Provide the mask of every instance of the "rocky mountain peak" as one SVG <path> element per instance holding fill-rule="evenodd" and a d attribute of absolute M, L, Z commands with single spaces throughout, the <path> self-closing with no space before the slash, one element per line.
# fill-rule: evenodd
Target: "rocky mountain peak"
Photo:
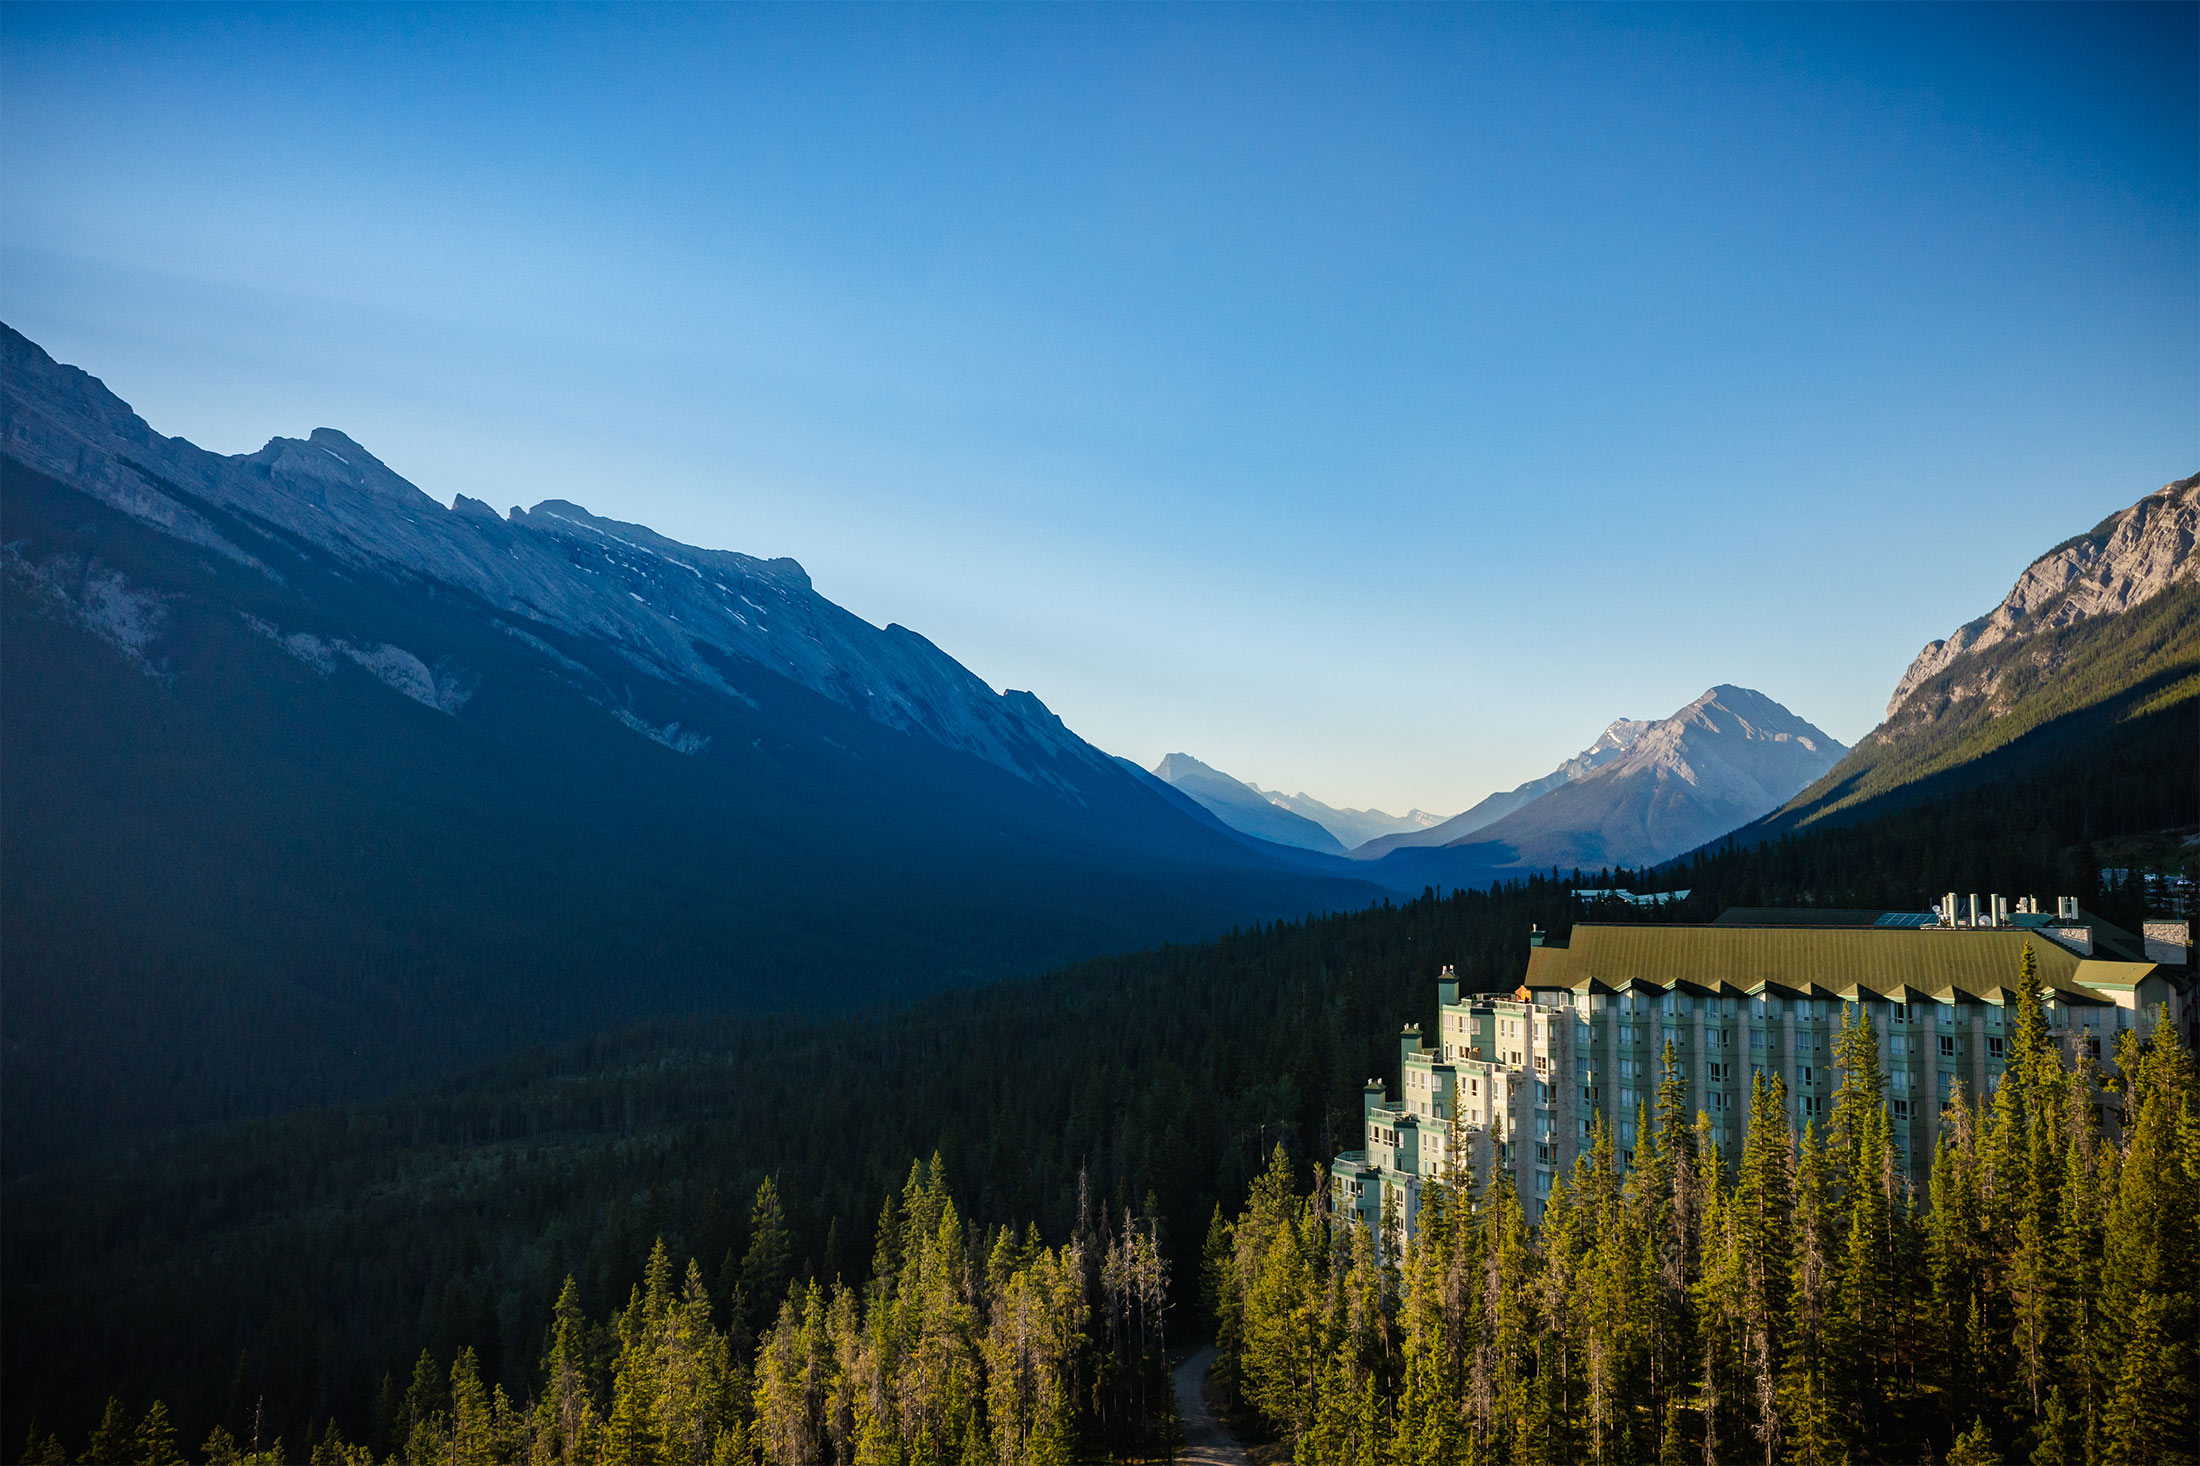
<path fill-rule="evenodd" d="M 328 488 L 334 485 L 386 499 L 418 512 L 443 508 L 440 503 L 394 471 L 342 431 L 324 427 L 314 429 L 306 440 L 273 437 L 263 448 L 241 460 L 248 471 L 264 472 L 270 481 L 295 496 L 325 505 Z"/>
<path fill-rule="evenodd" d="M 1963 657 L 2045 629 L 2064 628 L 2129 609 L 2176 583 L 2200 578 L 2200 560 L 2192 552 L 2200 531 L 2200 474 L 2171 483 L 2039 557 L 2020 575 L 2008 595 L 1989 613 L 1964 625 L 1946 639 L 1929 643 L 1912 663 L 1895 690 L 1886 710 L 1890 721 L 1917 688 L 1944 672 Z"/>
<path fill-rule="evenodd" d="M 19 333 L 0 324 L 0 437 L 10 455 L 166 532 L 253 565 L 250 538 L 216 526 L 192 501 L 288 532 L 365 573 L 428 578 L 463 590 L 516 617 L 597 641 L 644 675 L 747 699 L 748 668 L 788 679 L 889 727 L 944 743 L 1079 801 L 1078 781 L 1120 777 L 1110 759 L 1078 738 L 1028 693 L 1005 698 L 926 639 L 901 627 L 876 628 L 816 593 L 800 563 L 685 545 L 642 526 L 601 517 L 570 501 L 550 499 L 501 519 L 486 504 L 460 496 L 448 509 L 341 431 L 320 427 L 303 439 L 276 437 L 255 453 L 230 458 L 157 433 L 94 377 L 59 362 Z"/>

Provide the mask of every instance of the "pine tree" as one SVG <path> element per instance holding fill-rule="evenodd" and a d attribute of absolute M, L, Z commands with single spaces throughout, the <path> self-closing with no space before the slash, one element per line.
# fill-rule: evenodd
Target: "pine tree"
<path fill-rule="evenodd" d="M 134 1458 L 136 1444 L 134 1428 L 118 1397 L 110 1396 L 100 1421 L 91 1435 L 84 1458 L 88 1462 L 105 1462 L 126 1463 Z"/>
<path fill-rule="evenodd" d="M 566 1277 L 553 1310 L 550 1346 L 541 1363 L 545 1384 L 536 1412 L 534 1432 L 538 1450 L 552 1460 L 571 1463 L 585 1460 L 598 1422 L 597 1408 L 591 1396 L 585 1338 L 586 1326 L 575 1278 Z"/>
<path fill-rule="evenodd" d="M 1699 1360 L 1697 1407 L 1700 1417 L 1701 1460 L 1708 1466 L 1717 1466 L 1731 1437 L 1745 1283 L 1732 1213 L 1734 1209 L 1722 1183 L 1720 1147 L 1711 1139 L 1707 1121 L 1698 1117 L 1696 1190 L 1702 1201 L 1700 1264 L 1693 1294 L 1695 1331 Z"/>
<path fill-rule="evenodd" d="M 1836 1287 L 1840 1245 L 1835 1235 L 1833 1170 L 1825 1141 L 1807 1123 L 1799 1144 L 1793 1225 L 1795 1237 L 1789 1298 L 1789 1352 L 1784 1365 L 1780 1390 L 1782 1416 L 1787 1423 L 1789 1456 L 1799 1466 L 1830 1466 L 1846 1457 L 1846 1431 L 1838 1398 L 1829 1391 L 1829 1346 L 1836 1333 L 1841 1296 Z"/>
<path fill-rule="evenodd" d="M 2003 1458 L 1994 1447 L 1991 1433 L 1982 1419 L 1975 1419 L 1972 1428 L 1956 1439 L 1947 1455 L 1947 1466 L 2002 1466 Z"/>
<path fill-rule="evenodd" d="M 200 1448 L 208 1466 L 233 1466 L 241 1459 L 237 1443 L 225 1426 L 217 1424 L 212 1429 L 207 1440 Z"/>
<path fill-rule="evenodd" d="M 450 1466 L 494 1466 L 494 1443 L 489 1399 L 480 1379 L 477 1355 L 471 1345 L 460 1348 L 450 1371 L 451 1431 L 446 1459 Z"/>
<path fill-rule="evenodd" d="M 1729 1217 L 1739 1255 L 1736 1262 L 1740 1290 L 1737 1317 L 1749 1391 L 1753 1431 L 1770 1466 L 1782 1446 L 1778 1385 L 1785 1347 L 1792 1246 L 1793 1143 L 1786 1116 L 1784 1080 L 1753 1077 L 1750 1117 Z"/>
<path fill-rule="evenodd" d="M 157 1399 L 152 1402 L 134 1434 L 134 1452 L 130 1459 L 142 1466 L 182 1466 L 182 1458 L 177 1447 L 176 1434 L 165 1403 Z"/>
<path fill-rule="evenodd" d="M 750 1243 L 742 1261 L 740 1285 L 752 1329 L 759 1326 L 773 1314 L 791 1273 L 792 1245 L 785 1223 L 782 1205 L 773 1179 L 767 1176 L 758 1187 L 749 1218 Z"/>
<path fill-rule="evenodd" d="M 57 1435 L 41 1431 L 34 1420 L 28 1431 L 19 1459 L 27 1466 L 68 1466 L 68 1455 Z"/>
<path fill-rule="evenodd" d="M 2104 1420 L 2106 1455 L 2135 1466 L 2190 1458 L 2195 1452 L 2195 1404 L 2193 1387 L 2200 1328 L 2194 1268 L 2200 1264 L 2200 1105 L 2191 1055 L 2166 1017 L 2154 1022 L 2152 1038 L 2134 1070 L 2127 1074 L 2127 1135 L 2115 1195 L 2104 1225 L 2104 1311 L 2110 1336 L 2122 1344 Z"/>

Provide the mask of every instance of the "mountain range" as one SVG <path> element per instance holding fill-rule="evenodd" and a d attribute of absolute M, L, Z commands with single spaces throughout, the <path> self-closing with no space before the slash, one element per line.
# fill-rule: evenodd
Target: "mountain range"
<path fill-rule="evenodd" d="M 1655 865 L 1765 815 L 1823 774 L 1848 750 L 1830 736 L 1759 692 L 1722 684 L 1662 720 L 1617 719 L 1591 745 L 1544 776 L 1491 796 L 1459 815 L 1411 830 L 1380 835 L 1348 851 L 1377 880 L 1394 889 L 1417 889 L 1420 883 L 1471 884 L 1526 869 Z M 1258 790 L 1183 754 L 1174 754 L 1155 772 L 1186 791 L 1236 830 L 1323 850 L 1302 832 L 1281 829 Z"/>
<path fill-rule="evenodd" d="M 463 496 L 448 508 L 331 429 L 228 457 L 156 433 L 98 381 L 0 327 L 0 589 L 8 667 L 0 686 L 0 764 L 9 826 L 1 854 L 8 1167 L 91 1131 L 370 1094 L 512 1048 L 669 1012 L 853 1007 L 1283 915 L 1366 905 L 1381 888 L 1224 829 L 1198 808 L 1075 736 L 1029 692 L 999 693 L 913 630 L 871 626 L 818 594 L 799 563 L 690 547 L 557 499 L 502 514 Z"/>
<path fill-rule="evenodd" d="M 1255 787 L 1235 779 L 1184 753 L 1166 755 L 1152 771 L 1154 776 L 1187 795 L 1234 830 L 1274 844 L 1342 856 L 1347 848 L 1327 826 L 1270 799 Z"/>
<path fill-rule="evenodd" d="M 1514 789 L 1491 794 L 1461 814 L 1419 829 L 1373 840 L 1352 852 L 1358 859 L 1379 859 L 1396 849 L 1448 846 L 1514 812 L 1552 789 L 1579 779 L 1622 754 L 1652 724 L 1647 720 L 1621 719 L 1614 721 L 1587 749 L 1560 764 L 1553 772 L 1518 785 Z"/>
<path fill-rule="evenodd" d="M 1443 823 L 1446 817 L 1412 807 L 1402 816 L 1375 809 L 1341 809 L 1333 807 L 1302 792 L 1290 795 L 1249 785 L 1272 804 L 1309 819 L 1325 828 L 1349 851 L 1387 835 L 1428 829 Z"/>
<path fill-rule="evenodd" d="M 1555 770 L 1448 819 L 1345 809 L 1257 788 L 1179 753 L 1150 773 L 1089 745 L 1027 691 L 998 692 L 914 630 L 870 625 L 820 595 L 799 563 L 689 546 L 556 498 L 502 513 L 462 495 L 447 508 L 345 434 L 326 428 L 230 457 L 158 434 L 98 381 L 0 326 L 0 599 L 8 667 L 0 683 L 0 858 L 6 1165 L 11 1175 L 86 1136 L 373 1095 L 527 1045 L 698 1010 L 843 1010 L 1259 921 L 1557 867 L 1655 864 L 1706 844 L 1838 823 L 2014 770 L 2115 765 L 2086 789 L 2154 789 L 2200 689 L 2200 592 L 2192 562 L 2198 479 L 2173 484 L 2035 561 L 2000 607 L 1922 652 L 1875 733 L 1852 751 L 1759 692 L 1719 685 L 1664 720 L 1622 719 Z"/>
<path fill-rule="evenodd" d="M 1626 735 L 1600 762 L 1443 848 L 1461 853 L 1478 852 L 1526 866 L 1588 867 L 1656 865 L 1767 813 L 1835 764 L 1847 748 L 1761 692 L 1722 684 L 1710 689 L 1668 718 L 1646 724 Z"/>

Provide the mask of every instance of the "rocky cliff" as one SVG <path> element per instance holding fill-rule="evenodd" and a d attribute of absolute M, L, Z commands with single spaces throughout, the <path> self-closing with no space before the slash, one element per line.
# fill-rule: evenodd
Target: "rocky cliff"
<path fill-rule="evenodd" d="M 2200 474 L 2168 485 L 2039 557 L 2021 574 L 2004 600 L 1987 614 L 1963 625 L 1947 638 L 1929 643 L 1910 666 L 1889 699 L 1887 719 L 1896 720 L 1913 693 L 1969 656 L 1975 658 L 2009 642 L 2123 613 L 2177 584 L 2200 580 L 2200 560 L 2192 552 L 2200 531 Z M 1978 675 L 1953 682 L 1944 693 L 1950 700 L 1993 698 L 1999 679 L 1981 660 Z"/>
<path fill-rule="evenodd" d="M 554 499 L 500 517 L 489 505 L 461 496 L 448 509 L 341 432 L 322 427 L 303 440 L 277 437 L 253 455 L 221 456 L 157 433 L 94 376 L 58 362 L 15 330 L 0 325 L 0 440 L 9 454 L 161 530 L 249 565 L 259 563 L 253 545 L 216 530 L 201 507 L 228 509 L 378 573 L 428 579 L 470 593 L 495 608 L 602 642 L 640 673 L 746 698 L 744 667 L 783 676 L 885 725 L 967 752 L 1076 800 L 1086 781 L 1120 778 L 1111 761 L 1076 737 L 1029 692 L 998 693 L 919 634 L 898 625 L 875 628 L 818 594 L 798 562 L 693 547 Z"/>

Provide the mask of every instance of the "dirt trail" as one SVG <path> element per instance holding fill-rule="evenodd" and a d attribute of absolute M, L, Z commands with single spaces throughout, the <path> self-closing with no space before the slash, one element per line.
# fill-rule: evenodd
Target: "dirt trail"
<path fill-rule="evenodd" d="M 1209 1346 L 1187 1359 L 1173 1373 L 1174 1390 L 1186 1441 L 1176 1460 L 1201 1466 L 1251 1466 L 1247 1454 L 1218 1419 L 1213 1416 L 1204 1402 L 1202 1387 L 1216 1352 Z"/>

